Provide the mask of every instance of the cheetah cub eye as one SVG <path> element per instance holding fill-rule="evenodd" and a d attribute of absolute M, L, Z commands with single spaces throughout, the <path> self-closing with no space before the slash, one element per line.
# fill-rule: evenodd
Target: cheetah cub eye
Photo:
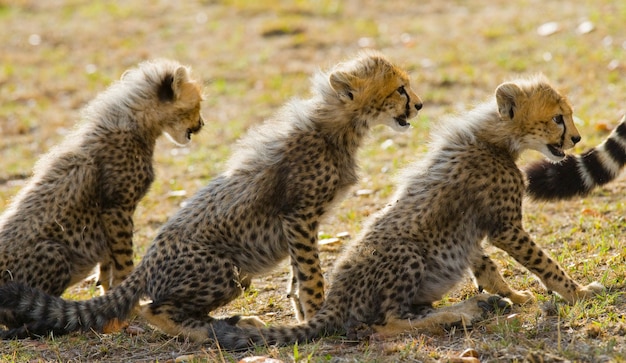
<path fill-rule="evenodd" d="M 557 115 L 553 117 L 552 121 L 556 123 L 558 125 L 562 125 L 564 124 L 564 120 L 562 115 Z"/>

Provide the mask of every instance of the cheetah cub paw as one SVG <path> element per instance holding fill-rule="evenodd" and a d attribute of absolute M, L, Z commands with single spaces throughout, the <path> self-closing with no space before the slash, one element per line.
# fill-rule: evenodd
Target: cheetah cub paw
<path fill-rule="evenodd" d="M 266 325 L 259 317 L 255 316 L 241 316 L 237 323 L 235 324 L 239 327 L 249 327 L 262 328 L 266 326 Z"/>
<path fill-rule="evenodd" d="M 483 310 L 483 316 L 487 315 L 485 314 L 498 313 L 505 314 L 511 312 L 511 305 L 509 300 L 501 297 L 497 295 L 493 295 L 483 299 L 477 301 L 477 306 Z"/>
<path fill-rule="evenodd" d="M 480 294 L 454 305 L 439 309 L 439 311 L 453 311 L 459 313 L 462 318 L 457 321 L 457 325 L 461 324 L 469 327 L 473 324 L 483 320 L 490 314 L 505 314 L 511 311 L 511 306 L 510 301 L 497 295 L 485 294 Z"/>
<path fill-rule="evenodd" d="M 602 293 L 606 290 L 604 286 L 598 282 L 594 281 L 594 282 L 580 288 L 576 293 L 575 300 L 584 300 L 593 297 Z"/>
<path fill-rule="evenodd" d="M 514 291 L 507 297 L 515 304 L 523 305 L 528 303 L 532 303 L 536 300 L 534 295 L 531 291 L 525 290 L 521 290 L 523 291 Z"/>

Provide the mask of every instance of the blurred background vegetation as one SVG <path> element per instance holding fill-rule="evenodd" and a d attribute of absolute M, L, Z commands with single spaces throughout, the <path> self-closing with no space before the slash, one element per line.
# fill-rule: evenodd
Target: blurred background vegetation
<path fill-rule="evenodd" d="M 414 87 L 425 103 L 410 132 L 400 135 L 378 127 L 360 155 L 363 181 L 323 226 L 322 239 L 357 234 L 366 216 L 382 207 L 393 190 L 395 172 L 426 150 L 429 128 L 446 114 L 460 113 L 491 96 L 501 81 L 542 72 L 570 97 L 583 138 L 576 153 L 600 142 L 626 111 L 626 30 L 626 2 L 610 0 L 421 0 L 359 1 L 355 0 L 173 1 L 0 0 L 0 211 L 23 184 L 39 156 L 61 140 L 79 118 L 81 107 L 131 66 L 153 57 L 173 58 L 191 66 L 206 90 L 204 113 L 207 125 L 189 147 L 179 148 L 162 139 L 156 150 L 157 180 L 136 213 L 136 252 L 139 259 L 159 227 L 183 201 L 223 169 L 229 154 L 236 151 L 235 141 L 252 125 L 260 123 L 291 97 L 307 97 L 310 73 L 350 57 L 366 47 L 378 49 L 409 71 Z M 587 198 L 568 202 L 527 205 L 526 227 L 581 281 L 600 279 L 614 290 L 592 306 L 559 306 L 557 313 L 545 315 L 540 304 L 553 302 L 535 280 L 504 254 L 494 251 L 508 277 L 517 288 L 531 288 L 540 295 L 539 306 L 522 308 L 514 319 L 490 322 L 482 330 L 427 338 L 418 334 L 391 342 L 350 345 L 331 341 L 304 347 L 259 352 L 286 360 L 446 360 L 469 346 L 479 351 L 484 361 L 520 361 L 538 352 L 545 361 L 565 359 L 588 361 L 624 360 L 624 203 L 625 182 L 621 179 Z M 225 355 L 209 348 L 167 338 L 145 326 L 146 332 L 138 336 L 89 334 L 38 342 L 0 343 L 0 360 L 136 360 L 165 360 L 192 351 L 198 360 L 235 360 L 243 355 Z M 284 292 L 285 266 L 253 285 L 257 288 L 221 313 L 256 313 L 273 323 L 294 321 Z M 67 297 L 84 298 L 97 294 L 92 281 L 69 291 Z M 326 271 L 341 246 L 341 240 L 324 246 Z M 469 283 L 450 295 L 449 302 L 474 292 Z M 529 152 L 521 162 L 541 156 Z"/>

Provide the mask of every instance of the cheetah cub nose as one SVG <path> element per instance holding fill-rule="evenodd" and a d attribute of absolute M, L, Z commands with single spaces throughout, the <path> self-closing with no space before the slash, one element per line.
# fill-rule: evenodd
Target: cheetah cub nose
<path fill-rule="evenodd" d="M 416 110 L 418 110 L 418 111 L 422 109 L 423 105 L 422 103 L 419 103 L 415 105 Z"/>
<path fill-rule="evenodd" d="M 581 136 L 572 136 L 571 139 L 574 144 L 578 143 L 581 139 Z"/>

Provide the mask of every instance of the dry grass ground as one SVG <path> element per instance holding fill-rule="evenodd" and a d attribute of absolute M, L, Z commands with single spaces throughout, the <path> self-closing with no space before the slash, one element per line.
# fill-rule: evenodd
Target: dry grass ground
<path fill-rule="evenodd" d="M 577 151 L 597 144 L 625 111 L 626 83 L 626 2 L 611 0 L 528 0 L 518 1 L 490 0 L 284 1 L 172 1 L 0 0 L 0 211 L 21 186 L 39 155 L 58 142 L 77 119 L 80 108 L 127 68 L 151 57 L 172 57 L 190 65 L 206 85 L 205 128 L 188 148 L 176 148 L 164 140 L 157 145 L 157 180 L 136 214 L 136 253 L 139 260 L 158 228 L 185 198 L 222 170 L 235 140 L 250 126 L 262 121 L 290 97 L 308 94 L 308 76 L 317 69 L 349 57 L 365 46 L 379 49 L 407 68 L 425 105 L 411 132 L 400 135 L 378 128 L 361 155 L 363 180 L 355 191 L 322 226 L 324 239 L 345 232 L 354 237 L 366 217 L 383 205 L 393 189 L 393 178 L 398 169 L 424 152 L 430 126 L 446 113 L 459 112 L 491 95 L 498 83 L 515 76 L 542 72 L 567 92 L 576 110 L 583 139 Z M 626 300 L 624 296 L 626 269 L 625 178 L 621 179 L 583 199 L 556 203 L 527 203 L 525 222 L 529 232 L 581 282 L 599 280 L 610 288 L 603 297 L 571 306 L 548 294 L 529 273 L 500 251 L 492 251 L 513 286 L 536 292 L 538 304 L 514 308 L 512 315 L 490 319 L 471 331 L 452 331 L 428 336 L 415 333 L 384 341 L 351 342 L 335 336 L 306 345 L 233 354 L 162 335 L 137 319 L 132 323 L 146 330 L 138 335 L 88 333 L 37 340 L 0 342 L 0 361 L 166 361 L 194 353 L 194 361 L 236 361 L 245 356 L 264 355 L 288 361 L 374 362 L 387 361 L 448 361 L 467 348 L 475 349 L 483 362 L 517 361 L 558 362 L 620 362 L 626 360 Z M 252 291 L 215 314 L 258 314 L 271 324 L 294 321 L 285 293 L 286 265 L 269 276 L 254 281 Z M 91 280 L 66 292 L 67 298 L 85 299 L 97 293 Z M 342 241 L 324 246 L 322 257 L 327 271 L 342 245 Z M 453 302 L 475 293 L 469 280 L 442 303 Z M 556 22 L 554 32 L 539 33 L 548 22 Z M 525 160 L 539 156 L 530 152 Z"/>

